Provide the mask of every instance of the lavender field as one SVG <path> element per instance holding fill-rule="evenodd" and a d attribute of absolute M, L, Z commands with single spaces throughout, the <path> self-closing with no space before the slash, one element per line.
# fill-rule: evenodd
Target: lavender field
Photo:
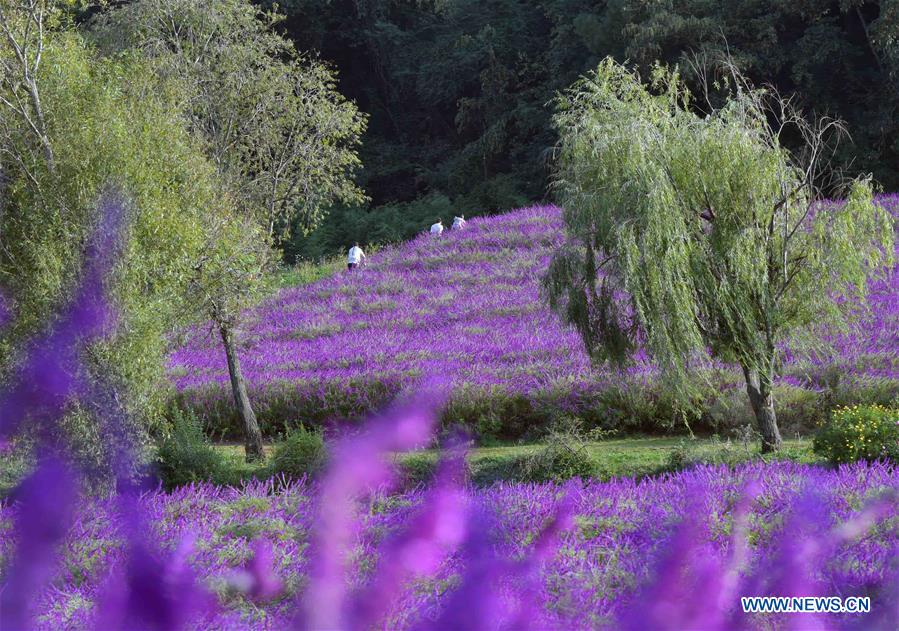
<path fill-rule="evenodd" d="M 621 628 L 641 629 L 836 628 L 893 629 L 899 614 L 899 526 L 895 489 L 899 486 L 899 472 L 893 467 L 859 464 L 832 471 L 789 463 L 746 465 L 735 470 L 709 467 L 641 482 L 625 479 L 607 483 L 573 481 L 565 485 L 505 485 L 438 496 L 433 489 L 394 496 L 376 495 L 359 506 L 359 519 L 350 534 L 348 565 L 332 587 L 344 595 L 341 628 L 530 628 L 534 629 Z M 285 629 L 297 624 L 297 610 L 315 589 L 317 543 L 321 547 L 319 485 L 272 481 L 235 489 L 202 484 L 143 496 L 139 503 L 160 554 L 161 564 L 133 567 L 128 552 L 128 518 L 121 514 L 119 500 L 91 501 L 80 507 L 62 549 L 62 564 L 52 584 L 33 604 L 39 628 L 135 628 L 133 624 L 212 629 Z M 868 615 L 796 614 L 784 618 L 740 613 L 739 596 L 869 596 L 873 605 Z M 547 551 L 540 553 L 542 531 L 564 505 L 569 517 Z M 14 505 L 0 505 L 0 532 L 9 533 L 18 512 Z M 121 618 L 112 617 L 117 590 L 124 590 Z M 0 538 L 0 558 L 10 554 L 13 538 Z M 138 599 L 152 597 L 156 609 L 143 609 Z M 314 623 L 304 628 L 333 628 Z M 104 627 L 103 618 L 117 621 Z"/>
<path fill-rule="evenodd" d="M 102 335 L 112 311 L 103 291 L 109 238 L 91 247 L 84 283 L 52 329 L 29 347 L 11 391 L 1 393 L 0 455 L 17 447 L 10 439 L 28 421 L 40 440 L 35 467 L 0 505 L 0 612 L 4 629 L 473 629 L 724 629 L 837 628 L 894 629 L 899 616 L 899 468 L 882 460 L 832 468 L 762 460 L 734 467 L 701 465 L 643 480 L 625 477 L 606 482 L 577 478 L 558 484 L 499 483 L 480 489 L 466 481 L 462 445 L 450 446 L 429 485 L 402 492 L 392 456 L 426 446 L 435 434 L 447 383 L 421 382 L 417 396 L 402 399 L 362 428 L 330 442 L 328 468 L 316 479 L 252 481 L 235 488 L 201 483 L 162 493 L 154 477 L 140 475 L 140 448 L 114 401 L 87 379 L 77 351 L 85 339 Z M 67 461 L 58 433 L 71 397 L 97 402 L 100 441 L 114 454 L 114 493 L 84 493 L 90 472 Z M 783 597 L 800 603 L 864 597 L 866 614 L 837 611 L 780 615 L 744 613 L 741 597 Z M 109 223 L 123 215 L 122 205 L 111 204 Z"/>
<path fill-rule="evenodd" d="M 248 314 L 241 351 L 251 396 L 264 429 L 279 430 L 284 423 L 359 416 L 414 388 L 422 377 L 438 375 L 449 380 L 453 390 L 443 421 L 464 423 L 484 433 L 517 436 L 548 423 L 559 414 L 575 414 L 591 422 L 650 429 L 671 419 L 653 386 L 655 370 L 645 357 L 624 371 L 591 368 L 577 333 L 565 328 L 540 298 L 540 279 L 552 252 L 565 239 L 560 209 L 547 205 L 470 221 L 464 232 L 447 232 L 437 239 L 427 235 L 371 256 L 367 267 L 301 287 L 283 290 Z M 817 359 L 787 362 L 778 389 L 784 425 L 811 426 L 821 401 L 848 403 L 873 400 L 888 403 L 899 391 L 899 273 L 872 283 L 869 314 L 859 314 L 857 330 L 833 338 L 835 354 L 820 354 Z M 218 342 L 204 327 L 195 327 L 170 357 L 169 369 L 183 405 L 194 410 L 215 429 L 235 428 L 225 358 Z M 742 377 L 725 365 L 717 367 L 708 396 L 709 407 L 720 394 L 742 389 Z M 881 196 L 879 201 L 899 215 L 899 195 Z M 713 415 L 704 415 L 703 422 L 714 423 Z"/>
<path fill-rule="evenodd" d="M 899 238 L 899 1 L 808 2 L 484 1 L 0 0 L 0 631 L 899 631 Z"/>

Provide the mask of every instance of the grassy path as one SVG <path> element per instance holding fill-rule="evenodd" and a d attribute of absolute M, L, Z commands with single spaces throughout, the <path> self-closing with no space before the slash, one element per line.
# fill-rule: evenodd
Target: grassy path
<path fill-rule="evenodd" d="M 761 457 L 757 444 L 744 445 L 740 443 L 704 438 L 691 439 L 684 437 L 631 437 L 582 444 L 593 463 L 595 476 L 603 480 L 615 477 L 641 477 L 686 467 L 694 463 L 733 464 Z M 519 465 L 524 459 L 539 454 L 546 446 L 542 443 L 472 447 L 467 455 L 472 481 L 481 485 L 503 480 L 514 480 L 518 478 Z M 415 452 L 395 455 L 394 460 L 412 483 L 427 478 L 439 458 L 439 450 L 423 450 Z M 220 450 L 240 477 L 252 477 L 265 474 L 264 469 L 254 464 L 244 462 L 242 444 L 217 444 L 216 449 Z M 815 463 L 820 461 L 811 450 L 811 440 L 804 439 L 786 439 L 783 449 L 772 459 L 787 459 L 805 463 Z"/>

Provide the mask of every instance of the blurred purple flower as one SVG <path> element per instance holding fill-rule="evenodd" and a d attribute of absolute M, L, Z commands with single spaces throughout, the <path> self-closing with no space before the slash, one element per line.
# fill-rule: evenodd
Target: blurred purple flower
<path fill-rule="evenodd" d="M 360 496 L 388 484 L 393 477 L 393 470 L 385 456 L 390 453 L 401 452 L 420 446 L 430 438 L 434 422 L 432 401 L 420 399 L 395 408 L 370 422 L 363 434 L 345 439 L 335 446 L 331 462 L 320 490 L 321 502 L 314 542 L 314 559 L 309 573 L 310 583 L 304 595 L 298 626 L 309 629 L 341 628 L 345 626 L 346 588 L 345 566 L 346 558 L 356 534 L 355 505 Z"/>
<path fill-rule="evenodd" d="M 459 629 L 474 631 L 501 629 L 525 630 L 547 628 L 547 622 L 539 604 L 542 590 L 541 567 L 558 549 L 560 535 L 572 525 L 571 504 L 566 500 L 559 507 L 547 526 L 540 532 L 533 547 L 521 560 L 513 561 L 498 554 L 493 534 L 499 530 L 495 521 L 484 507 L 474 512 L 467 526 L 468 535 L 461 548 L 460 556 L 465 565 L 458 587 L 449 594 L 438 615 L 432 619 L 425 617 L 412 627 L 419 631 L 449 631 Z"/>
<path fill-rule="evenodd" d="M 15 520 L 15 530 L 18 541 L 12 559 L 4 573 L 4 580 L 0 589 L 0 629 L 13 630 L 32 628 L 33 607 L 36 596 L 40 595 L 55 574 L 59 561 L 57 549 L 71 523 L 78 490 L 76 474 L 57 459 L 50 457 L 43 460 L 35 471 L 18 486 L 12 499 L 17 503 L 18 513 Z"/>
<path fill-rule="evenodd" d="M 95 627 L 98 631 L 107 630 L 155 629 L 163 631 L 191 628 L 200 621 L 212 616 L 217 608 L 215 597 L 199 585 L 196 576 L 187 563 L 187 559 L 193 549 L 193 539 L 185 539 L 173 553 L 166 558 L 147 543 L 135 531 L 128 535 L 127 557 L 124 569 L 112 574 L 99 598 Z"/>
<path fill-rule="evenodd" d="M 264 539 L 258 539 L 253 546 L 253 555 L 243 568 L 232 573 L 228 579 L 229 585 L 238 591 L 257 601 L 267 601 L 277 597 L 282 593 L 284 587 L 274 568 L 274 560 L 271 544 Z"/>
<path fill-rule="evenodd" d="M 83 372 L 78 356 L 80 344 L 107 331 L 112 322 L 112 310 L 106 299 L 104 289 L 105 281 L 118 254 L 126 213 L 123 198 L 119 192 L 109 188 L 103 195 L 98 205 L 98 223 L 88 243 L 80 282 L 70 302 L 48 332 L 31 341 L 19 370 L 11 380 L 12 388 L 0 394 L 0 408 L 4 412 L 0 422 L 0 438 L 7 439 L 15 433 L 28 417 L 33 423 L 45 426 L 58 418 L 71 398 L 84 389 Z"/>
<path fill-rule="evenodd" d="M 349 605 L 349 628 L 362 629 L 378 624 L 399 595 L 407 579 L 430 575 L 465 538 L 468 527 L 468 502 L 462 486 L 465 471 L 464 451 L 456 448 L 441 465 L 433 485 L 424 496 L 421 506 L 405 529 L 381 544 L 378 556 L 381 560 L 375 570 L 372 582 L 354 595 Z"/>

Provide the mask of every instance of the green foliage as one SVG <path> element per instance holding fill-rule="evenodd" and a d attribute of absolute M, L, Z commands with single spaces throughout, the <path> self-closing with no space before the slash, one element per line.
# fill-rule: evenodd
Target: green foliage
<path fill-rule="evenodd" d="M 604 480 L 622 477 L 640 478 L 663 474 L 673 470 L 703 464 L 723 464 L 731 466 L 760 458 L 758 448 L 751 445 L 754 434 L 742 441 L 721 440 L 716 437 L 690 439 L 671 437 L 632 436 L 625 439 L 594 441 L 588 433 L 575 436 L 573 444 L 583 446 L 592 461 L 592 469 L 583 468 L 576 476 L 590 476 Z M 544 441 L 511 444 L 499 442 L 492 446 L 474 446 L 467 452 L 465 468 L 466 479 L 476 486 L 489 486 L 498 482 L 527 481 L 525 464 L 547 447 Z M 409 489 L 429 484 L 438 468 L 439 454 L 435 449 L 395 455 L 393 461 L 402 488 Z M 240 446 L 216 446 L 226 459 L 225 471 L 216 478 L 216 483 L 236 485 L 242 480 L 266 478 L 270 475 L 269 466 L 245 463 Z M 811 452 L 811 441 L 787 439 L 782 450 L 765 460 L 782 459 L 805 463 L 820 463 L 822 459 Z M 538 479 L 551 479 L 554 473 L 545 469 Z"/>
<path fill-rule="evenodd" d="M 687 377 L 704 361 L 707 351 L 720 360 L 740 365 L 757 396 L 750 396 L 766 446 L 775 448 L 779 442 L 770 395 L 779 350 L 788 337 L 797 352 L 801 333 L 813 344 L 819 327 L 845 325 L 855 305 L 864 300 L 868 279 L 892 265 L 894 230 L 889 212 L 873 204 L 870 181 L 854 180 L 845 204 L 822 204 L 815 180 L 821 175 L 818 157 L 828 149 L 830 125 L 806 122 L 787 101 L 755 89 L 734 72 L 730 95 L 718 108 L 705 102 L 706 114 L 700 117 L 690 108 L 691 96 L 678 75 L 656 67 L 649 87 L 635 73 L 609 59 L 558 98 L 555 121 L 561 137 L 557 160 L 556 186 L 563 206 L 568 243 L 556 253 L 544 280 L 550 305 L 578 330 L 592 358 L 624 362 L 639 344 L 657 361 L 682 401 L 697 400 Z M 806 139 L 808 161 L 785 150 L 780 143 L 785 129 Z"/>
<path fill-rule="evenodd" d="M 701 83 L 689 67 L 692 53 L 715 58 L 726 50 L 758 85 L 771 83 L 784 95 L 794 95 L 806 111 L 832 114 L 846 121 L 852 138 L 839 146 L 834 165 L 851 174 L 870 173 L 890 191 L 899 188 L 899 119 L 894 115 L 899 101 L 899 21 L 895 2 L 750 0 L 649 2 L 645 0 L 547 0 L 535 3 L 516 0 L 445 0 L 424 2 L 287 0 L 276 3 L 289 17 L 281 26 L 301 50 L 315 49 L 340 69 L 341 89 L 372 117 L 362 154 L 361 182 L 372 198 L 374 207 L 413 200 L 437 193 L 445 195 L 465 214 L 513 207 L 521 197 L 533 202 L 544 197 L 547 189 L 546 150 L 556 142 L 546 102 L 608 55 L 647 71 L 656 62 L 680 65 L 691 88 Z M 341 245 L 354 239 L 338 234 L 334 240 Z M 275 6 L 274 0 L 263 0 L 262 6 Z"/>
<path fill-rule="evenodd" d="M 350 177 L 360 163 L 356 151 L 366 118 L 338 92 L 336 74 L 312 55 L 299 55 L 291 44 L 272 28 L 282 19 L 274 12 L 264 13 L 247 0 L 141 0 L 120 6 L 98 17 L 92 33 L 106 51 L 138 50 L 151 61 L 158 78 L 177 82 L 181 103 L 194 135 L 203 140 L 208 155 L 228 183 L 239 208 L 272 235 L 296 224 L 303 232 L 315 227 L 332 203 L 361 201 L 363 196 Z"/>
<path fill-rule="evenodd" d="M 272 292 L 282 288 L 303 286 L 332 276 L 346 269 L 345 258 L 341 257 L 317 263 L 302 261 L 292 266 L 281 266 L 272 279 Z"/>
<path fill-rule="evenodd" d="M 458 212 L 448 198 L 441 194 L 432 194 L 408 203 L 391 203 L 372 209 L 357 206 L 334 208 L 318 228 L 306 236 L 296 230 L 293 238 L 284 244 L 284 253 L 287 260 L 319 260 L 334 256 L 344 256 L 348 248 L 357 241 L 363 246 L 388 244 L 407 240 L 424 231 L 439 217 L 449 220 Z"/>
<path fill-rule="evenodd" d="M 0 107 L 0 128 L 10 131 L 2 140 L 5 187 L 0 216 L 0 281 L 11 303 L 15 320 L 2 333 L 7 343 L 14 345 L 41 328 L 65 300 L 80 271 L 82 247 L 96 219 L 95 205 L 102 187 L 112 183 L 131 199 L 128 229 L 121 258 L 109 284 L 118 307 L 118 327 L 110 339 L 89 349 L 91 367 L 121 389 L 128 412 L 150 425 L 159 420 L 161 407 L 167 392 L 163 373 L 164 335 L 184 319 L 187 285 L 203 240 L 202 214 L 217 205 L 213 185 L 214 173 L 186 131 L 167 94 L 150 89 L 147 65 L 133 54 L 100 61 L 76 32 L 47 30 L 44 34 L 42 61 L 36 76 L 46 125 L 46 139 L 53 149 L 53 162 L 12 109 Z M 0 55 L 11 55 L 5 40 Z"/>
<path fill-rule="evenodd" d="M 576 434 L 569 432 L 553 432 L 545 440 L 544 446 L 537 452 L 521 459 L 519 463 L 521 478 L 526 481 L 541 482 L 561 482 L 574 477 L 587 478 L 595 475 L 596 465 L 588 450 L 585 442 Z"/>
<path fill-rule="evenodd" d="M 899 126 L 893 113 L 899 100 L 899 57 L 895 53 L 899 28 L 894 1 L 866 2 L 855 0 L 830 0 L 811 3 L 782 1 L 760 2 L 750 0 L 722 3 L 687 0 L 655 5 L 638 0 L 619 0 L 610 4 L 605 17 L 611 38 L 605 40 L 605 46 L 612 44 L 617 60 L 629 59 L 645 69 L 658 61 L 680 64 L 688 72 L 688 81 L 698 79 L 689 68 L 691 55 L 698 51 L 701 56 L 717 56 L 726 49 L 743 71 L 761 83 L 772 83 L 784 94 L 796 93 L 808 111 L 829 112 L 847 121 L 853 139 L 840 147 L 835 157 L 837 165 L 853 173 L 871 173 L 891 190 L 899 184 L 896 157 L 899 150 Z"/>
<path fill-rule="evenodd" d="M 667 470 L 676 471 L 686 468 L 691 462 L 691 460 L 686 441 L 681 441 L 674 449 L 669 452 L 666 464 Z"/>
<path fill-rule="evenodd" d="M 532 400 L 519 394 L 495 390 L 489 393 L 478 390 L 456 392 L 443 410 L 440 426 L 447 428 L 462 426 L 483 445 L 512 440 L 536 440 L 558 427 L 560 414 L 576 415 L 582 421 L 585 438 L 598 429 L 594 437 L 609 431 L 617 431 L 618 435 L 641 433 L 683 433 L 689 427 L 694 433 L 730 435 L 734 430 L 754 421 L 740 377 L 734 371 L 711 377 L 686 412 L 661 385 L 633 382 L 582 392 L 574 399 L 565 390 Z M 274 385 L 256 400 L 262 434 L 273 438 L 291 427 L 293 419 L 301 418 L 313 426 L 322 426 L 331 418 L 361 419 L 392 401 L 400 390 L 395 382 L 377 381 L 358 383 L 350 390 L 338 388 L 300 392 L 288 383 Z M 867 403 L 887 404 L 897 395 L 895 383 L 866 379 L 832 389 L 814 391 L 778 384 L 773 390 L 785 436 L 806 435 L 834 406 Z M 207 433 L 218 438 L 240 441 L 242 435 L 239 422 L 228 394 L 219 389 L 177 398 L 178 404 L 187 409 L 201 410 Z"/>
<path fill-rule="evenodd" d="M 426 485 L 432 481 L 437 470 L 437 460 L 432 454 L 424 454 L 414 453 L 406 456 L 397 462 L 397 468 L 401 482 L 402 488 L 410 488 L 419 485 Z"/>
<path fill-rule="evenodd" d="M 193 267 L 193 273 L 190 279 L 190 306 L 198 318 L 212 317 L 215 324 L 233 326 L 239 320 L 241 312 L 263 294 L 272 268 L 273 260 L 266 236 L 255 222 L 224 208 L 215 215 L 210 214 L 205 221 L 205 240 L 204 245 Z"/>
<path fill-rule="evenodd" d="M 556 255 L 546 282 L 551 301 L 581 333 L 591 353 L 599 359 L 622 359 L 639 330 L 644 346 L 669 370 L 685 372 L 689 361 L 709 345 L 714 356 L 746 366 L 766 369 L 769 355 L 786 333 L 846 315 L 831 294 L 854 299 L 864 292 L 867 275 L 891 263 L 893 224 L 887 212 L 872 204 L 870 186 L 864 181 L 855 182 L 845 206 L 815 209 L 815 191 L 805 179 L 803 166 L 781 148 L 778 132 L 767 125 L 772 109 L 762 93 L 740 88 L 726 104 L 701 118 L 688 110 L 689 96 L 677 75 L 658 71 L 654 74 L 655 93 L 644 87 L 637 75 L 609 60 L 559 99 L 556 122 L 561 135 L 557 179 L 571 245 Z"/>
<path fill-rule="evenodd" d="M 321 430 L 310 430 L 301 425 L 288 431 L 283 441 L 275 443 L 270 465 L 271 474 L 280 474 L 290 477 L 297 478 L 307 475 L 314 476 L 324 467 L 327 457 L 323 436 Z"/>
<path fill-rule="evenodd" d="M 210 445 L 203 432 L 201 424 L 193 413 L 174 411 L 171 420 L 171 430 L 159 441 L 157 451 L 157 467 L 159 476 L 167 489 L 195 482 L 219 479 L 223 470 L 223 459 L 219 452 Z"/>
<path fill-rule="evenodd" d="M 877 404 L 847 407 L 835 410 L 828 421 L 816 434 L 813 445 L 814 452 L 824 457 L 833 464 L 841 464 L 864 460 L 889 459 L 899 464 L 899 409 L 886 407 Z"/>
<path fill-rule="evenodd" d="M 273 27 L 281 18 L 274 13 L 262 12 L 248 0 L 140 0 L 115 7 L 99 16 L 91 32 L 108 54 L 137 54 L 147 59 L 158 84 L 175 86 L 179 97 L 179 111 L 216 169 L 220 196 L 229 203 L 208 214 L 206 243 L 195 265 L 191 286 L 194 306 L 217 325 L 228 357 L 229 374 L 243 425 L 248 459 L 263 458 L 263 446 L 241 372 L 236 334 L 242 311 L 262 292 L 269 261 L 269 240 L 285 236 L 291 226 L 304 234 L 316 226 L 333 203 L 357 203 L 365 199 L 351 176 L 360 163 L 356 150 L 366 125 L 364 115 L 338 92 L 335 72 L 314 57 L 301 55 Z"/>

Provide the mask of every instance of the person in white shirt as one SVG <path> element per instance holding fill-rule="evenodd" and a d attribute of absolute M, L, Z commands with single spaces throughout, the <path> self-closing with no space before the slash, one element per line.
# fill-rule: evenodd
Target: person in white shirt
<path fill-rule="evenodd" d="M 460 230 L 464 228 L 466 224 L 466 221 L 463 214 L 455 217 L 451 226 L 451 230 Z"/>
<path fill-rule="evenodd" d="M 443 233 L 444 227 L 442 223 L 441 219 L 438 218 L 437 222 L 430 227 L 430 234 L 435 235 L 439 235 Z"/>
<path fill-rule="evenodd" d="M 352 270 L 360 265 L 361 262 L 365 259 L 365 255 L 363 251 L 359 246 L 358 242 L 356 242 L 353 247 L 350 248 L 348 254 L 348 265 L 347 263 L 348 270 Z"/>

